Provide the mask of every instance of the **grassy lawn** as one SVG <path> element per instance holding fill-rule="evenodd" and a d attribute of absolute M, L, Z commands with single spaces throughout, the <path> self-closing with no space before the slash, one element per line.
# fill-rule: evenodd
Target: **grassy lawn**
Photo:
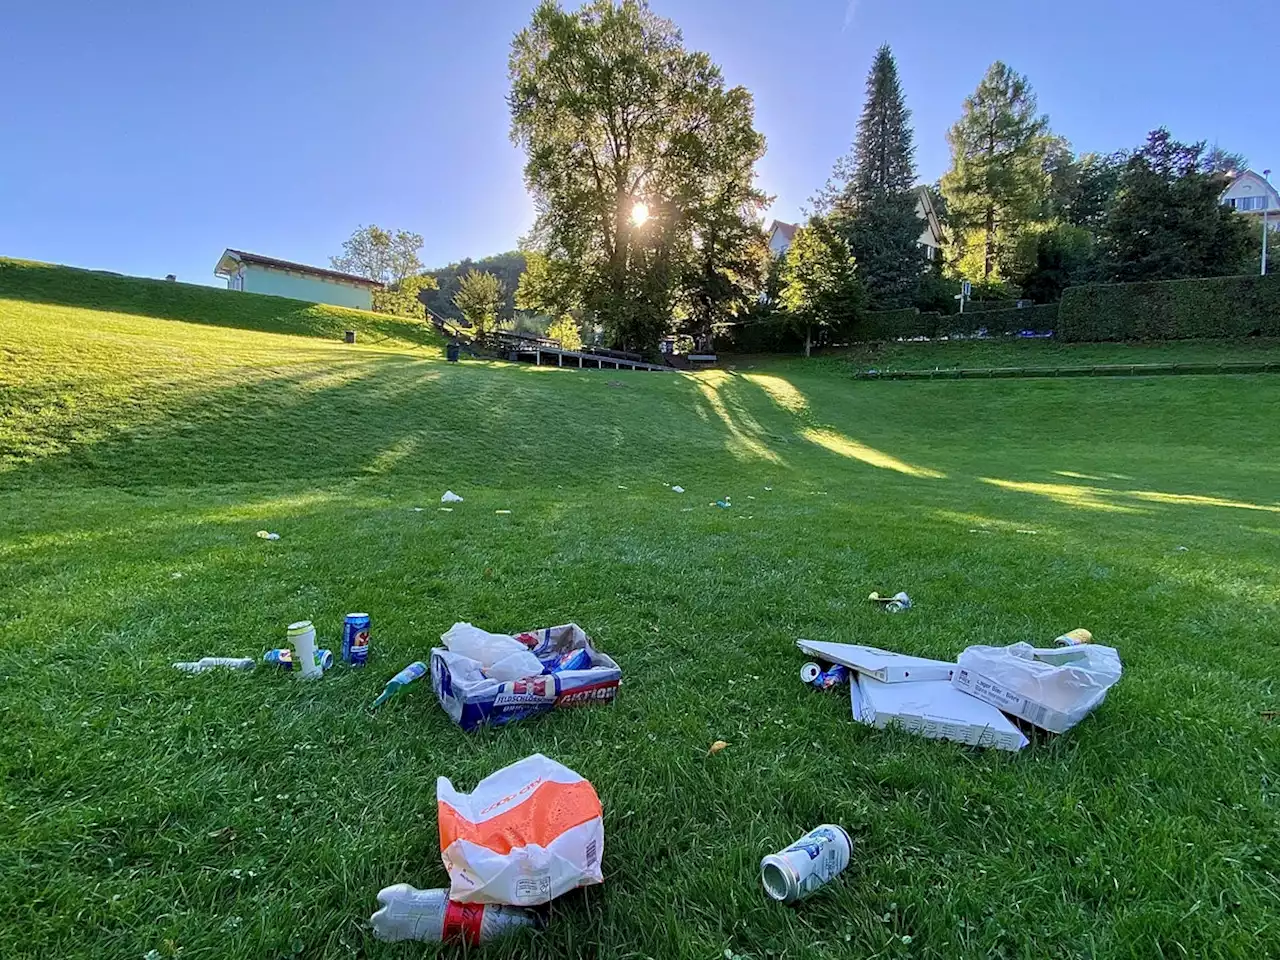
<path fill-rule="evenodd" d="M 1262 716 L 1280 704 L 1280 378 L 1272 376 L 1118 380 L 850 383 L 845 367 L 788 360 L 693 376 L 542 369 L 440 359 L 438 348 L 398 339 L 354 348 L 295 329 L 255 334 L 155 303 L 139 311 L 121 290 L 99 309 L 0 285 L 0 704 L 0 957 L 431 957 L 430 945 L 377 943 L 366 923 L 384 884 L 443 885 L 435 815 L 435 776 L 466 790 L 496 768 L 540 750 L 592 780 L 605 806 L 605 884 L 557 900 L 549 930 L 485 949 L 490 957 L 764 958 L 855 957 L 1264 957 L 1280 943 L 1280 722 Z M 869 643 L 919 655 L 954 657 L 966 644 L 1043 641 L 1079 625 L 1120 650 L 1127 673 L 1100 710 L 1071 732 L 1010 755 L 868 729 L 852 722 L 847 690 L 823 694 L 801 687 L 796 637 Z M 455 619 L 509 631 L 576 620 L 624 667 L 624 685 L 615 706 L 556 714 L 500 730 L 462 734 L 422 685 L 372 714 L 365 707 L 399 667 L 426 654 Z M 369 610 L 374 620 L 371 666 L 305 685 L 279 673 L 178 675 L 169 663 L 211 654 L 256 655 L 283 642 L 286 623 L 309 616 L 331 648 L 346 610 Z M 758 859 L 825 820 L 845 824 L 857 844 L 849 871 L 796 909 L 767 902 L 758 879 Z M 871 589 L 910 592 L 916 608 L 887 617 L 862 600 Z M 436 509 L 446 487 L 467 498 L 449 514 Z"/>
<path fill-rule="evenodd" d="M 1118 364 L 1215 363 L 1219 362 L 1280 360 L 1280 341 L 1268 338 L 1196 341 L 1159 341 L 1135 343 L 1066 343 L 1049 340 L 1003 337 L 984 340 L 867 344 L 825 354 L 820 358 L 823 362 L 861 371 L 873 368 L 880 370 L 915 370 L 960 368 L 1029 367 L 1056 366 L 1061 367 Z"/>

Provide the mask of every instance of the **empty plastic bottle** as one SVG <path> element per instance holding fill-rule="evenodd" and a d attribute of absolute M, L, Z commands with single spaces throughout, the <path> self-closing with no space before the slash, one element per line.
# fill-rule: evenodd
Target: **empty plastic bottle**
<path fill-rule="evenodd" d="M 419 661 L 415 661 L 403 669 L 387 682 L 382 693 L 373 702 L 372 707 L 378 707 L 402 689 L 426 674 L 428 669 L 425 663 Z"/>
<path fill-rule="evenodd" d="M 227 657 L 203 657 L 199 661 L 174 663 L 173 667 L 179 670 L 190 673 L 198 673 L 217 668 L 227 668 L 241 670 L 253 670 L 257 664 L 252 657 L 243 658 Z"/>
<path fill-rule="evenodd" d="M 539 915 L 532 910 L 504 905 L 465 903 L 449 900 L 447 889 L 419 890 L 401 882 L 383 889 L 377 895 L 380 908 L 371 917 L 374 935 L 384 941 L 410 940 L 440 942 L 459 942 L 469 946 L 477 946 L 524 927 L 541 927 Z"/>

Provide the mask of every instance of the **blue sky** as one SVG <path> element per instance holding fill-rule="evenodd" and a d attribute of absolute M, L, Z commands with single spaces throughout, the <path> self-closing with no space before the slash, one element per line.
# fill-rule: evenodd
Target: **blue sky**
<path fill-rule="evenodd" d="M 417 231 L 426 237 L 422 260 L 432 266 L 513 248 L 534 216 L 521 179 L 522 155 L 508 140 L 506 60 L 511 37 L 528 19 L 533 0 L 375 0 L 275 0 L 222 6 L 151 0 L 119 3 L 14 0 L 6 9 L 0 43 L 0 254 L 210 284 L 217 256 L 227 245 L 323 266 L 357 225 L 371 223 Z M 653 7 L 682 26 L 687 45 L 709 52 L 731 82 L 755 93 L 757 126 L 768 138 L 769 152 L 758 167 L 762 187 L 777 198 L 771 216 L 794 220 L 851 139 L 870 59 L 879 43 L 892 44 L 914 119 L 920 179 L 935 180 L 949 164 L 945 133 L 990 62 L 999 57 L 1028 76 L 1053 127 L 1082 151 L 1131 147 L 1162 123 L 1181 139 L 1204 139 L 1245 154 L 1255 168 L 1280 167 L 1280 126 L 1273 115 L 1278 73 L 1268 66 L 1263 38 L 1280 36 L 1280 4 L 1256 4 L 1221 15 L 1192 0 L 1077 0 L 1070 4 L 1025 0 L 808 0 L 653 0 Z"/>

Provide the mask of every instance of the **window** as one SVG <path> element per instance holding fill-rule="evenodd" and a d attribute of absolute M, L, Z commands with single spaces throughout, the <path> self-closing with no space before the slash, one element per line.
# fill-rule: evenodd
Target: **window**
<path fill-rule="evenodd" d="M 1242 211 L 1267 209 L 1268 205 L 1268 196 L 1259 196 L 1243 197 L 1228 202 L 1236 209 Z"/>

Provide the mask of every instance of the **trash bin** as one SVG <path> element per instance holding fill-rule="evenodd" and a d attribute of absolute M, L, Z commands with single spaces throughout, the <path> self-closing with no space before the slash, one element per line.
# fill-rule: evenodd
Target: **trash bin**
<path fill-rule="evenodd" d="M 346 330 L 344 337 L 346 344 L 354 344 L 356 341 L 356 330 Z"/>
<path fill-rule="evenodd" d="M 460 355 L 460 345 L 456 342 L 451 342 L 447 345 L 446 352 L 447 362 L 458 362 Z"/>

